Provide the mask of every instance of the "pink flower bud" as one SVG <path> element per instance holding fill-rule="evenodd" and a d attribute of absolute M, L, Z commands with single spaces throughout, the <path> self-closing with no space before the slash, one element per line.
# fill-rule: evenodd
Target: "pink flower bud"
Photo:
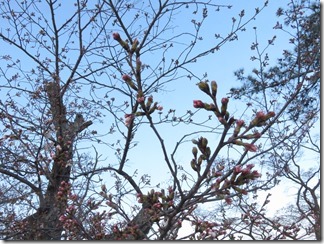
<path fill-rule="evenodd" d="M 222 98 L 221 101 L 221 103 L 225 105 L 228 104 L 229 99 L 227 98 Z"/>
<path fill-rule="evenodd" d="M 67 218 L 63 215 L 62 214 L 59 218 L 59 221 L 64 222 L 66 219 Z"/>
<path fill-rule="evenodd" d="M 257 170 L 253 170 L 255 171 L 252 171 L 252 174 L 254 178 L 260 178 L 261 176 L 261 175 Z"/>
<path fill-rule="evenodd" d="M 238 165 L 234 167 L 234 172 L 238 174 L 239 173 L 242 171 L 242 166 L 240 165 Z"/>
<path fill-rule="evenodd" d="M 226 197 L 225 200 L 228 205 L 232 204 L 232 199 L 228 197 Z"/>
<path fill-rule="evenodd" d="M 247 195 L 247 191 L 244 189 L 242 189 L 241 192 L 241 194 L 246 195 Z"/>
<path fill-rule="evenodd" d="M 121 39 L 120 35 L 118 35 L 120 34 L 116 32 L 116 33 L 111 34 L 113 35 L 113 39 L 117 41 L 120 41 Z"/>
<path fill-rule="evenodd" d="M 204 103 L 200 100 L 193 100 L 193 106 L 196 108 L 204 108 Z"/>
<path fill-rule="evenodd" d="M 227 110 L 227 106 L 229 99 L 227 98 L 222 98 L 221 101 L 222 104 L 221 109 L 221 114 L 224 116 L 226 114 Z"/>
<path fill-rule="evenodd" d="M 265 115 L 263 111 L 260 111 L 256 113 L 256 118 L 260 119 L 258 120 L 263 120 Z"/>
<path fill-rule="evenodd" d="M 131 77 L 129 75 L 125 74 L 122 76 L 122 79 L 127 82 L 131 81 Z"/>
<path fill-rule="evenodd" d="M 251 169 L 256 165 L 252 164 L 248 164 L 245 166 L 249 169 Z"/>
<path fill-rule="evenodd" d="M 261 137 L 261 133 L 257 132 L 254 133 L 254 138 L 260 138 Z"/>
<path fill-rule="evenodd" d="M 244 124 L 245 123 L 244 120 L 236 120 L 236 124 L 238 127 L 242 127 Z"/>
<path fill-rule="evenodd" d="M 139 97 L 138 99 L 137 97 L 137 102 L 140 103 L 144 102 L 145 98 L 146 97 Z"/>

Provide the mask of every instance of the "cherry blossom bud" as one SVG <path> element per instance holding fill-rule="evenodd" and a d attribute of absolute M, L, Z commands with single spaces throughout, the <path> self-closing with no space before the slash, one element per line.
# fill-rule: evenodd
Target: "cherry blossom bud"
<path fill-rule="evenodd" d="M 244 189 L 242 189 L 240 193 L 244 195 L 247 195 L 247 191 Z"/>
<path fill-rule="evenodd" d="M 130 50 L 130 53 L 133 54 L 136 50 L 137 47 L 139 43 L 140 42 L 136 39 L 134 39 L 132 46 Z"/>
<path fill-rule="evenodd" d="M 102 184 L 104 185 L 101 185 L 101 190 L 105 192 L 107 189 L 106 190 L 106 185 Z"/>
<path fill-rule="evenodd" d="M 137 100 L 138 103 L 140 103 L 144 102 L 145 98 L 146 97 L 141 96 L 143 97 L 138 97 Z"/>
<path fill-rule="evenodd" d="M 192 143 L 197 145 L 198 143 L 198 141 L 194 139 L 192 139 Z"/>
<path fill-rule="evenodd" d="M 228 197 L 227 198 L 226 196 L 225 201 L 228 205 L 232 204 L 232 199 Z"/>
<path fill-rule="evenodd" d="M 242 120 L 237 120 L 236 122 L 236 126 L 234 130 L 233 135 L 235 137 L 239 134 L 240 130 L 241 129 L 245 122 Z"/>
<path fill-rule="evenodd" d="M 264 123 L 266 120 L 266 116 L 263 111 L 260 111 L 256 113 L 256 117 L 250 122 L 250 127 L 258 126 L 257 127 L 264 125 Z"/>
<path fill-rule="evenodd" d="M 149 98 L 148 96 L 148 100 L 146 104 L 146 109 L 149 110 L 153 102 L 153 96 L 150 96 Z"/>
<path fill-rule="evenodd" d="M 200 100 L 193 100 L 193 106 L 196 108 L 204 108 L 205 107 L 204 103 Z"/>
<path fill-rule="evenodd" d="M 221 101 L 222 105 L 221 106 L 221 114 L 224 115 L 225 115 L 227 110 L 227 106 L 229 99 L 227 98 L 222 98 Z"/>
<path fill-rule="evenodd" d="M 197 157 L 198 150 L 197 147 L 193 147 L 192 150 L 192 152 L 195 158 Z"/>
<path fill-rule="evenodd" d="M 257 132 L 254 133 L 254 138 L 260 138 L 261 137 L 261 133 Z"/>
<path fill-rule="evenodd" d="M 237 120 L 236 123 L 237 126 L 240 127 L 244 126 L 244 122 L 245 124 L 244 120 Z"/>
<path fill-rule="evenodd" d="M 194 160 L 195 159 L 191 160 L 191 166 L 194 171 L 197 171 L 196 161 Z"/>
<path fill-rule="evenodd" d="M 256 118 L 258 118 L 260 120 L 264 120 L 264 117 L 265 115 L 263 111 L 260 111 L 256 113 Z"/>
<path fill-rule="evenodd" d="M 125 74 L 122 76 L 122 79 L 132 88 L 137 91 L 138 89 L 134 83 L 132 81 L 131 77 L 129 75 Z"/>
<path fill-rule="evenodd" d="M 201 137 L 201 144 L 203 148 L 207 148 L 206 147 L 208 143 L 208 140 L 207 139 L 203 137 L 202 139 Z"/>
<path fill-rule="evenodd" d="M 122 79 L 127 82 L 131 81 L 131 77 L 129 75 L 125 74 L 122 76 Z"/>
<path fill-rule="evenodd" d="M 139 73 L 140 73 L 142 65 L 142 63 L 139 57 L 136 59 L 136 72 Z"/>
<path fill-rule="evenodd" d="M 121 37 L 120 37 L 119 33 L 116 32 L 116 33 L 111 34 L 113 35 L 113 39 L 117 41 L 121 41 Z"/>
<path fill-rule="evenodd" d="M 227 105 L 229 100 L 228 98 L 222 98 L 221 101 L 222 104 Z"/>
<path fill-rule="evenodd" d="M 242 169 L 242 166 L 240 165 L 236 165 L 233 170 L 236 174 L 237 174 L 241 173 Z"/>
<path fill-rule="evenodd" d="M 252 171 L 252 173 L 253 179 L 258 178 L 260 178 L 262 175 L 256 170 Z"/>
<path fill-rule="evenodd" d="M 217 91 L 217 85 L 216 81 L 212 80 L 214 81 L 211 81 L 212 96 L 215 97 L 216 97 Z"/>
<path fill-rule="evenodd" d="M 208 84 L 206 83 L 208 82 L 202 82 L 202 81 L 198 83 L 198 86 L 200 90 L 209 95 L 210 95 L 210 89 Z"/>

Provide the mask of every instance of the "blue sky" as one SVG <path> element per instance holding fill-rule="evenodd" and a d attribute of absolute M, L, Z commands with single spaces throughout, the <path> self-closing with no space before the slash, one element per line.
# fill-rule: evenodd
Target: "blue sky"
<path fill-rule="evenodd" d="M 218 95 L 219 99 L 226 96 L 232 86 L 238 86 L 239 84 L 233 73 L 236 69 L 243 68 L 249 73 L 257 64 L 252 62 L 249 58 L 254 54 L 250 48 L 251 44 L 255 41 L 255 33 L 253 27 L 257 26 L 257 33 L 260 47 L 265 47 L 270 39 L 275 35 L 277 36 L 275 44 L 268 49 L 269 55 L 274 65 L 276 58 L 281 56 L 283 47 L 287 47 L 287 35 L 282 35 L 282 32 L 273 29 L 277 21 L 275 13 L 279 6 L 285 7 L 284 2 L 280 1 L 269 1 L 269 4 L 254 21 L 250 22 L 246 28 L 246 31 L 239 33 L 238 41 L 228 42 L 217 52 L 201 59 L 191 67 L 194 72 L 202 76 L 206 71 L 208 74 L 208 79 L 217 81 L 219 90 Z M 209 12 L 209 16 L 204 24 L 202 35 L 204 38 L 201 47 L 203 51 L 204 45 L 209 46 L 214 39 L 212 33 L 229 33 L 231 26 L 231 20 L 234 15 L 237 19 L 241 9 L 245 10 L 245 20 L 253 14 L 257 6 L 262 7 L 264 1 L 223 1 L 224 3 L 233 5 L 232 9 L 223 9 L 214 16 L 212 11 Z M 178 115 L 184 114 L 187 109 L 195 111 L 191 104 L 194 99 L 201 99 L 209 102 L 208 97 L 199 90 L 196 85 L 197 81 L 191 81 L 185 78 L 176 81 L 170 84 L 166 88 L 167 92 L 155 95 L 166 111 L 170 108 L 176 108 Z M 138 135 L 142 139 L 138 146 L 134 151 L 134 157 L 131 157 L 130 165 L 134 162 L 134 168 L 136 160 L 139 155 L 135 151 L 141 152 L 145 151 L 145 159 L 142 159 L 141 165 L 145 165 L 141 171 L 151 174 L 157 183 L 161 177 L 161 172 L 165 172 L 165 165 L 163 162 L 163 156 L 157 151 L 152 148 L 157 141 L 152 136 L 151 132 L 143 128 Z M 174 147 L 176 142 L 182 137 L 182 135 L 191 131 L 192 127 L 188 126 L 170 127 L 170 125 L 166 125 L 163 131 L 163 135 L 170 150 Z M 190 162 L 192 144 L 188 144 L 185 150 L 176 157 L 185 164 Z M 229 107 L 230 111 L 234 112 L 238 115 L 243 112 L 242 102 L 235 102 L 230 100 Z M 188 23 L 186 16 L 192 16 L 188 13 L 184 12 L 178 14 L 175 22 L 180 28 L 182 23 Z M 216 136 L 210 135 L 210 141 Z M 204 117 L 207 114 L 201 113 Z M 149 62 L 144 59 L 143 62 Z M 201 121 L 206 118 L 202 117 Z"/>

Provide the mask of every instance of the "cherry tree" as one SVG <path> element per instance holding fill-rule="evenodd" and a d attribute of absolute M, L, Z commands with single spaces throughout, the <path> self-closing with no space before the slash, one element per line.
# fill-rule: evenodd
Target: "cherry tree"
<path fill-rule="evenodd" d="M 244 231 L 241 224 L 237 229 L 241 236 L 246 235 L 254 239 L 291 239 L 295 240 L 308 239 L 321 239 L 320 222 L 320 150 L 318 128 L 318 121 L 320 113 L 320 105 L 319 101 L 320 91 L 320 6 L 318 2 L 308 1 L 295 1 L 291 0 L 286 8 L 279 8 L 276 14 L 279 18 L 274 28 L 289 35 L 290 49 L 283 50 L 283 55 L 272 68 L 270 64 L 270 54 L 271 47 L 275 42 L 275 37 L 269 40 L 265 48 L 261 48 L 262 44 L 258 42 L 256 33 L 256 40 L 250 48 L 257 54 L 250 59 L 258 63 L 258 68 L 253 69 L 252 75 L 244 76 L 244 69 L 236 72 L 237 78 L 244 83 L 239 89 L 232 89 L 232 93 L 235 98 L 244 98 L 255 107 L 259 107 L 265 110 L 275 110 L 282 105 L 287 107 L 282 112 L 282 116 L 270 130 L 269 140 L 274 147 L 267 152 L 268 157 L 263 160 L 265 166 L 276 171 L 278 176 L 277 181 L 295 189 L 292 201 L 289 205 L 284 207 L 273 217 L 266 214 L 266 206 L 271 200 L 275 201 L 269 194 L 262 204 L 257 205 L 249 201 L 243 201 L 239 207 L 244 214 L 242 222 L 247 222 L 249 231 Z M 259 227 L 254 226 L 254 221 L 258 222 Z M 253 220 L 252 215 L 257 220 Z"/>
<path fill-rule="evenodd" d="M 208 1 L 116 1 L 108 0 L 92 2 L 78 0 L 74 2 L 66 1 L 2 1 L 0 5 L 2 18 L 0 36 L 1 44 L 7 48 L 2 50 L 0 115 L 1 123 L 1 159 L 0 163 L 1 191 L 1 223 L 0 228 L 1 240 L 131 240 L 147 239 L 170 240 L 180 238 L 177 233 L 185 221 L 192 223 L 193 231 L 184 238 L 193 239 L 222 239 L 230 237 L 230 223 L 225 217 L 221 220 L 204 220 L 197 210 L 204 204 L 213 203 L 230 206 L 242 200 L 245 195 L 274 186 L 278 177 L 277 169 L 263 178 L 258 170 L 259 158 L 274 150 L 276 145 L 269 143 L 262 147 L 258 142 L 270 137 L 284 113 L 302 89 L 300 85 L 283 103 L 271 109 L 259 109 L 244 120 L 233 115 L 229 108 L 230 99 L 223 94 L 219 94 L 218 83 L 204 75 L 191 71 L 193 66 L 206 56 L 215 54 L 224 44 L 237 40 L 239 35 L 262 11 L 267 5 L 267 1 L 250 16 L 246 17 L 244 10 L 236 14 L 228 24 L 230 28 L 228 33 L 210 33 L 214 43 L 207 44 L 201 34 L 205 22 L 214 16 L 230 10 L 231 6 L 221 5 Z M 193 98 L 193 107 L 184 114 L 177 114 L 176 108 L 166 109 L 158 94 L 184 78 L 196 83 L 205 99 Z M 157 185 L 151 185 L 149 172 L 139 175 L 137 168 L 147 160 L 146 153 L 138 149 L 142 141 L 154 139 L 161 159 L 153 158 L 162 163 L 167 170 L 165 181 Z M 174 125 L 178 128 L 187 125 L 193 128 L 190 133 L 184 133 L 172 150 L 166 142 L 162 126 Z M 188 18 L 182 29 L 174 27 L 175 18 L 181 11 L 186 11 Z M 176 154 L 189 152 L 191 160 L 185 163 L 177 161 Z M 133 170 L 132 159 L 135 154 L 141 156 Z M 143 132 L 150 131 L 150 139 L 140 137 Z M 211 134 L 217 134 L 217 142 L 208 140 Z M 208 115 L 206 121 L 200 123 L 201 114 Z M 287 137 L 279 143 L 284 143 L 291 137 Z M 221 156 L 224 151 L 231 157 Z"/>

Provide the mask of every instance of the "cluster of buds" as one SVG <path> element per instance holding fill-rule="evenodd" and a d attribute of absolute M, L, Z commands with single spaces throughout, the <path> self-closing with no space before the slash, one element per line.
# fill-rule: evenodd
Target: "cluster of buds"
<path fill-rule="evenodd" d="M 76 213 L 76 209 L 75 206 L 71 205 L 67 207 L 65 211 L 65 214 L 60 216 L 59 219 L 59 221 L 61 221 L 66 232 L 70 234 L 71 236 L 79 227 L 79 225 L 77 221 L 74 217 Z"/>
<path fill-rule="evenodd" d="M 62 181 L 58 189 L 57 196 L 56 194 L 57 200 L 62 201 L 66 201 L 68 197 L 70 194 L 71 188 L 71 184 L 65 181 Z"/>
<path fill-rule="evenodd" d="M 140 59 L 139 48 L 139 43 L 138 39 L 135 38 L 132 42 L 131 40 L 131 48 L 129 45 L 128 41 L 125 41 L 121 38 L 119 33 L 113 33 L 113 39 L 117 41 L 121 46 L 129 55 L 130 60 L 134 60 L 133 59 L 132 57 L 134 53 L 136 53 L 136 57 L 135 66 L 136 74 L 139 78 L 142 68 L 142 63 Z M 137 91 L 137 87 L 128 75 L 123 75 L 123 80 L 133 89 Z"/>
<path fill-rule="evenodd" d="M 250 123 L 249 128 L 256 127 L 260 127 L 264 125 L 265 125 L 266 121 L 267 121 L 271 118 L 275 116 L 275 113 L 272 111 L 271 111 L 266 114 L 262 111 L 258 111 L 260 112 L 257 112 L 255 117 Z"/>
<path fill-rule="evenodd" d="M 163 109 L 163 107 L 161 106 L 156 102 L 153 103 L 153 96 L 149 96 L 147 99 L 146 104 L 145 102 L 146 98 L 142 95 L 139 93 L 137 96 L 137 101 L 141 104 L 142 108 L 145 112 L 141 112 L 141 111 L 135 113 L 135 116 L 143 116 L 147 114 L 151 114 L 157 110 L 160 111 L 164 110 Z"/>
<path fill-rule="evenodd" d="M 125 120 L 124 122 L 127 127 L 129 127 L 135 117 L 143 116 L 154 113 L 156 111 L 162 111 L 163 109 L 163 107 L 161 106 L 156 102 L 153 103 L 153 96 L 148 97 L 147 99 L 142 95 L 137 94 L 137 101 L 140 103 L 141 107 L 144 111 L 140 111 L 136 112 L 133 114 L 124 114 Z M 145 102 L 146 99 L 146 104 Z"/>
<path fill-rule="evenodd" d="M 131 44 L 131 48 L 129 45 L 128 40 L 125 41 L 121 38 L 119 33 L 116 32 L 111 35 L 113 35 L 113 39 L 119 43 L 124 50 L 128 53 L 130 57 L 135 53 L 139 51 L 138 50 L 139 42 L 137 38 L 134 39 Z M 139 58 L 138 61 L 140 62 Z M 137 64 L 138 66 L 138 63 Z"/>
<path fill-rule="evenodd" d="M 128 41 L 125 41 L 121 39 L 120 34 L 116 32 L 116 33 L 111 34 L 113 35 L 113 39 L 117 41 L 122 47 L 125 51 L 130 52 L 131 50 L 129 46 Z"/>
<path fill-rule="evenodd" d="M 145 195 L 143 194 L 138 194 L 137 196 L 139 204 L 140 203 L 144 203 L 148 204 L 152 207 L 148 209 L 147 208 L 147 212 L 151 217 L 152 221 L 156 222 L 160 221 L 160 212 L 168 209 L 173 206 L 174 206 L 174 191 L 172 187 L 168 187 L 168 192 L 167 194 L 163 188 L 161 192 L 152 190 Z"/>
<path fill-rule="evenodd" d="M 222 226 L 214 222 L 205 221 L 199 220 L 195 220 L 190 223 L 195 226 L 195 233 L 199 233 L 199 235 L 197 237 L 198 241 L 199 240 L 216 239 L 218 236 L 226 234 L 226 232 Z"/>
<path fill-rule="evenodd" d="M 197 148 L 195 145 L 192 149 L 192 153 L 194 157 L 191 161 L 191 166 L 194 171 L 199 172 L 200 172 L 201 168 L 201 165 L 204 160 L 208 160 L 210 156 L 211 152 L 210 147 L 207 146 L 208 142 L 207 138 L 201 137 L 197 140 L 192 140 L 193 143 L 199 147 Z M 198 148 L 201 153 L 199 157 L 198 157 Z"/>
<path fill-rule="evenodd" d="M 245 126 L 245 122 L 242 120 L 236 120 L 236 124 L 234 129 L 233 134 L 228 140 L 228 142 L 230 142 L 236 145 L 242 146 L 244 147 L 246 151 L 255 152 L 259 149 L 254 145 L 255 144 L 243 142 L 242 139 L 250 140 L 251 139 L 257 139 L 261 137 L 261 133 L 255 130 L 253 133 L 247 134 L 246 133 L 252 128 L 251 125 L 248 127 Z M 241 134 L 240 132 L 243 127 L 246 128 Z"/>
<path fill-rule="evenodd" d="M 217 92 L 218 87 L 216 81 L 211 81 L 210 86 L 209 85 L 206 81 L 202 81 L 198 83 L 198 85 L 199 89 L 212 98 L 212 99 L 214 103 L 209 104 L 205 103 L 200 100 L 194 100 L 192 105 L 196 108 L 203 108 L 208 111 L 213 111 L 217 118 L 218 118 L 219 122 L 226 126 L 230 126 L 234 122 L 234 118 L 230 118 L 229 116 L 229 112 L 227 111 L 227 107 L 229 100 L 230 99 L 226 97 L 221 99 L 221 105 L 220 110 L 218 106 L 216 98 Z"/>
<path fill-rule="evenodd" d="M 75 219 L 68 217 L 64 215 L 63 215 L 59 217 L 59 219 L 63 224 L 63 228 L 68 232 L 72 232 L 72 233 L 79 228 L 77 221 Z"/>
<path fill-rule="evenodd" d="M 214 81 L 211 81 L 211 89 L 209 86 L 207 82 L 206 81 L 204 82 L 202 81 L 198 83 L 198 85 L 199 89 L 205 93 L 213 99 L 213 100 L 216 99 L 217 91 L 218 87 L 216 81 L 212 80 Z"/>
<path fill-rule="evenodd" d="M 87 202 L 86 204 L 89 209 L 94 210 L 98 209 L 100 205 L 100 202 L 97 202 L 90 198 Z"/>
<path fill-rule="evenodd" d="M 227 204 L 231 204 L 232 203 L 232 199 L 230 196 L 231 192 L 230 189 L 232 189 L 236 192 L 240 194 L 245 195 L 247 194 L 247 190 L 240 188 L 244 185 L 248 184 L 249 182 L 261 177 L 261 175 L 257 170 L 253 170 L 251 169 L 255 166 L 252 164 L 248 164 L 244 167 L 241 165 L 236 165 L 232 170 L 232 174 L 230 179 L 227 178 L 223 179 L 220 177 L 217 178 L 213 184 L 212 187 L 216 194 L 218 198 L 223 199 L 224 199 Z M 217 175 L 220 176 L 220 174 Z M 219 171 L 214 171 L 217 172 Z"/>
<path fill-rule="evenodd" d="M 242 120 L 236 120 L 236 126 L 233 133 L 233 138 L 237 137 L 241 129 L 245 124 L 246 123 Z"/>
<path fill-rule="evenodd" d="M 246 194 L 247 194 L 246 190 L 244 190 L 238 187 L 239 186 L 243 186 L 241 185 L 248 184 L 252 179 L 252 181 L 257 179 L 261 177 L 261 174 L 256 170 L 251 170 L 254 166 L 254 164 L 249 164 L 244 167 L 241 165 L 237 165 L 233 168 L 233 172 L 232 176 L 230 180 L 230 183 L 233 189 L 237 192 L 245 195 Z"/>

